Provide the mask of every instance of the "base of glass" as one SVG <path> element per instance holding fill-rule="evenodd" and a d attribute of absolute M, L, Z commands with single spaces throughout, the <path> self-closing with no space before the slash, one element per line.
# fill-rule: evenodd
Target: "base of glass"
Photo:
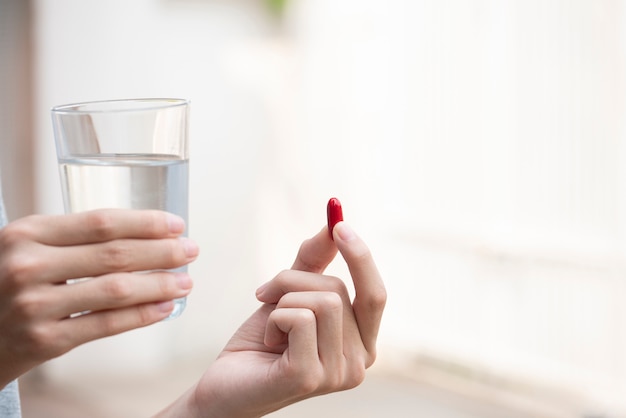
<path fill-rule="evenodd" d="M 184 310 L 186 306 L 186 297 L 182 297 L 184 298 L 175 299 L 174 302 L 174 308 L 170 315 L 168 317 L 164 319 L 164 321 L 168 321 L 169 320 L 174 319 L 180 316 Z"/>

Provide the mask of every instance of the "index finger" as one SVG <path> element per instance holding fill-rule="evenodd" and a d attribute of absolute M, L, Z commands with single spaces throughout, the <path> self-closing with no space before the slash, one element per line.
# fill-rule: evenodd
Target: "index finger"
<path fill-rule="evenodd" d="M 353 309 L 363 343 L 371 358 L 369 362 L 373 362 L 376 350 L 376 342 L 384 308 L 386 304 L 387 295 L 384 283 L 368 247 L 352 230 L 345 222 L 340 222 L 335 225 L 333 232 L 334 240 L 339 250 L 346 262 L 353 280 L 355 288 L 355 298 L 353 302 Z"/>
<path fill-rule="evenodd" d="M 62 246 L 104 242 L 116 239 L 125 238 L 147 239 L 176 237 L 184 231 L 185 225 L 183 219 L 177 216 L 166 212 L 155 210 L 104 209 L 65 215 L 47 216 L 33 216 L 19 221 L 24 223 L 28 222 L 35 239 L 42 244 L 57 246 Z"/>

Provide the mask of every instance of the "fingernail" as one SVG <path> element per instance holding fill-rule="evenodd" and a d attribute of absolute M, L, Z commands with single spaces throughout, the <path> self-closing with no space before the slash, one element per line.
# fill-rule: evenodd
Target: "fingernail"
<path fill-rule="evenodd" d="M 173 233 L 181 233 L 184 231 L 185 225 L 184 220 L 180 217 L 172 214 L 168 214 L 167 220 L 169 231 Z"/>
<path fill-rule="evenodd" d="M 184 273 L 175 273 L 177 284 L 180 289 L 187 290 L 192 288 L 193 284 L 191 277 L 188 274 Z"/>
<path fill-rule="evenodd" d="M 174 307 L 174 302 L 172 301 L 165 301 L 157 304 L 156 306 L 159 312 L 168 313 L 172 311 Z"/>
<path fill-rule="evenodd" d="M 192 240 L 191 239 L 182 237 L 183 238 L 179 238 L 181 241 L 185 254 L 188 258 L 196 257 L 197 256 L 199 252 L 199 248 L 197 244 Z"/>
<path fill-rule="evenodd" d="M 350 241 L 357 237 L 356 236 L 356 235 L 349 225 L 342 221 L 337 224 L 336 223 L 335 230 L 337 231 L 339 238 L 343 241 Z"/>

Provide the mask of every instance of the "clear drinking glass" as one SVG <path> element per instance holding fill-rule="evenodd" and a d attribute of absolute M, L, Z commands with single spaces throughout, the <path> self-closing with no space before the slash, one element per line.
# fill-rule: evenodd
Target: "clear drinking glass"
<path fill-rule="evenodd" d="M 189 102 L 182 99 L 155 99 L 140 99 L 113 100 L 62 105 L 52 108 L 52 117 L 65 211 L 72 213 L 102 208 L 157 209 L 176 214 L 188 222 L 188 124 Z M 174 309 L 169 318 L 174 318 L 180 315 L 185 308 L 186 298 L 176 299 Z M 175 270 L 186 271 L 186 266 Z"/>

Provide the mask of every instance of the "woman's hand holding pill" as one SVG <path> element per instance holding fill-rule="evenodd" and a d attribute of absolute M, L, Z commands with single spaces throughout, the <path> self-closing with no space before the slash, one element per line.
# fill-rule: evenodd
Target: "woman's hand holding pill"
<path fill-rule="evenodd" d="M 329 212 L 329 225 L 312 238 L 303 242 L 291 269 L 282 272 L 257 290 L 256 296 L 263 304 L 238 330 L 199 382 L 161 415 L 196 417 L 258 417 L 304 399 L 323 394 L 353 388 L 363 381 L 366 369 L 373 364 L 376 356 L 376 340 L 386 300 L 386 289 L 367 246 L 346 223 L 337 220 L 337 212 Z M 351 300 L 346 285 L 341 279 L 322 274 L 336 254 L 341 253 L 349 269 L 355 289 L 355 299 Z"/>

